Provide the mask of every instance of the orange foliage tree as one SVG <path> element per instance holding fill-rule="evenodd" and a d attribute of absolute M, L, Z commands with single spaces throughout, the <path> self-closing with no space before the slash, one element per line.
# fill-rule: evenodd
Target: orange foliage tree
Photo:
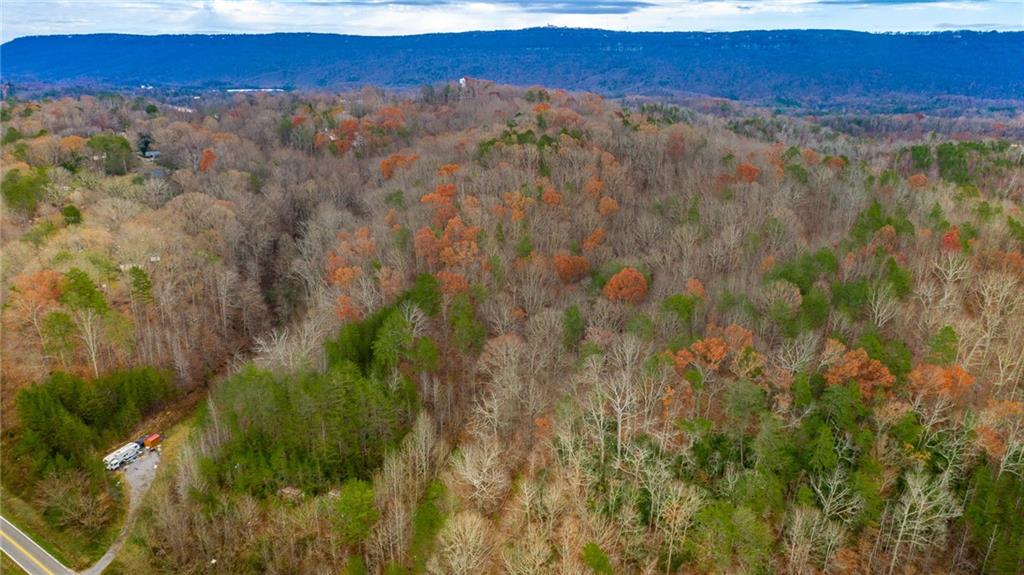
<path fill-rule="evenodd" d="M 418 259 L 427 261 L 428 265 L 432 267 L 436 266 L 439 259 L 440 249 L 440 242 L 431 229 L 427 226 L 423 226 L 414 234 L 414 251 Z"/>
<path fill-rule="evenodd" d="M 723 329 L 722 337 L 726 343 L 730 352 L 738 352 L 753 347 L 753 331 L 736 324 L 730 324 Z"/>
<path fill-rule="evenodd" d="M 343 289 L 347 288 L 352 282 L 362 276 L 362 270 L 360 267 L 352 266 L 340 266 L 332 271 L 329 277 L 329 281 Z"/>
<path fill-rule="evenodd" d="M 402 168 L 411 167 L 418 159 L 419 155 L 410 155 L 392 154 L 379 163 L 381 173 L 385 180 L 390 180 L 394 175 L 398 168 Z"/>
<path fill-rule="evenodd" d="M 586 257 L 561 253 L 553 255 L 552 262 L 559 280 L 566 284 L 573 283 L 581 280 L 590 270 L 590 262 Z"/>
<path fill-rule="evenodd" d="M 846 165 L 846 160 L 841 157 L 830 157 L 826 160 L 826 164 L 832 170 L 837 172 L 842 170 Z"/>
<path fill-rule="evenodd" d="M 427 226 L 421 227 L 414 236 L 414 250 L 418 258 L 426 261 L 431 268 L 436 268 L 442 265 L 451 268 L 465 267 L 466 265 L 480 263 L 481 258 L 477 240 L 482 229 L 477 226 L 466 226 L 459 216 L 454 216 L 447 222 L 443 231 L 439 237 Z"/>
<path fill-rule="evenodd" d="M 928 185 L 928 178 L 924 173 L 920 173 L 912 175 L 908 178 L 907 182 L 909 186 L 913 189 L 918 190 L 922 189 Z"/>
<path fill-rule="evenodd" d="M 59 148 L 62 153 L 77 153 L 81 151 L 86 144 L 86 139 L 76 135 L 70 135 L 61 138 L 59 142 Z"/>
<path fill-rule="evenodd" d="M 596 176 L 592 176 L 586 183 L 583 188 L 585 193 L 594 199 L 599 197 L 605 186 L 604 182 Z"/>
<path fill-rule="evenodd" d="M 376 278 L 386 301 L 392 301 L 401 295 L 405 287 L 405 283 L 400 272 L 393 268 L 385 266 L 383 266 L 376 272 Z"/>
<path fill-rule="evenodd" d="M 697 362 L 704 367 L 711 370 L 717 370 L 720 366 L 722 361 L 729 351 L 727 343 L 722 338 L 716 337 L 709 337 L 693 343 L 690 348 L 694 355 Z"/>
<path fill-rule="evenodd" d="M 880 361 L 870 358 L 865 350 L 860 348 L 855 350 L 848 351 L 825 373 L 826 381 L 831 385 L 841 385 L 853 380 L 858 384 L 862 396 L 868 398 L 874 395 L 879 391 L 889 391 L 896 379 Z"/>
<path fill-rule="evenodd" d="M 582 247 L 584 251 L 591 251 L 603 243 L 607 232 L 602 228 L 598 226 L 591 234 L 587 236 L 582 243 Z"/>
<path fill-rule="evenodd" d="M 437 172 L 437 177 L 450 177 L 454 175 L 460 168 L 460 164 L 450 163 L 449 164 L 445 164 L 440 167 Z"/>
<path fill-rule="evenodd" d="M 668 356 L 672 363 L 677 374 L 681 376 L 684 375 L 688 367 L 696 358 L 696 356 L 686 348 L 681 348 L 674 353 L 668 351 Z"/>
<path fill-rule="evenodd" d="M 207 148 L 202 151 L 202 155 L 198 167 L 200 172 L 206 172 L 213 166 L 218 156 L 209 148 Z"/>
<path fill-rule="evenodd" d="M 358 321 L 362 319 L 363 315 L 362 311 L 359 309 L 350 296 L 342 294 L 336 299 L 336 312 L 339 318 L 343 321 Z"/>
<path fill-rule="evenodd" d="M 377 116 L 380 127 L 389 130 L 397 130 L 405 127 L 406 118 L 402 109 L 396 106 L 388 106 L 380 108 L 377 112 Z"/>
<path fill-rule="evenodd" d="M 761 171 L 756 167 L 749 163 L 742 163 L 737 166 L 736 175 L 741 181 L 748 183 L 756 182 Z"/>
<path fill-rule="evenodd" d="M 553 188 L 544 191 L 541 197 L 542 202 L 547 205 L 552 206 L 556 206 L 561 204 L 562 200 L 562 196 Z"/>
<path fill-rule="evenodd" d="M 706 298 L 706 291 L 701 281 L 695 278 L 690 278 L 686 283 L 686 292 L 690 295 L 702 299 Z"/>
<path fill-rule="evenodd" d="M 603 196 L 600 200 L 597 207 L 599 214 L 603 216 L 609 216 L 619 211 L 619 205 L 616 200 L 608 196 Z"/>
<path fill-rule="evenodd" d="M 511 220 L 515 222 L 522 220 L 525 216 L 528 210 L 535 205 L 536 201 L 534 198 L 526 196 L 518 190 L 513 192 L 508 192 L 503 195 Z"/>
<path fill-rule="evenodd" d="M 932 395 L 952 399 L 960 399 L 972 388 L 975 378 L 959 365 L 939 366 L 928 364 L 921 364 L 914 368 L 908 377 L 912 390 L 923 395 Z"/>
<path fill-rule="evenodd" d="M 554 186 L 548 178 L 542 178 L 539 183 L 542 191 L 541 200 L 544 204 L 552 206 L 561 204 L 562 200 L 562 196 L 557 191 Z"/>
<path fill-rule="evenodd" d="M 336 301 L 336 312 L 342 320 L 357 320 L 362 318 L 362 312 L 348 294 L 344 293 L 354 281 L 363 276 L 363 265 L 376 252 L 376 244 L 368 227 L 361 227 L 353 233 L 345 232 L 338 233 L 338 246 L 327 255 L 327 277 L 329 282 L 339 287 L 343 292 Z"/>
<path fill-rule="evenodd" d="M 609 279 L 604 288 L 603 293 L 609 300 L 635 304 L 639 304 L 645 299 L 647 291 L 647 281 L 643 274 L 631 267 L 625 267 Z"/>
<path fill-rule="evenodd" d="M 41 322 L 46 312 L 57 305 L 62 292 L 61 287 L 62 276 L 54 270 L 44 269 L 37 272 L 18 276 L 14 281 L 14 291 L 16 295 L 13 299 L 12 309 L 19 317 L 33 325 L 40 337 L 42 333 Z"/>
<path fill-rule="evenodd" d="M 941 236 L 941 240 L 943 249 L 949 251 L 960 251 L 961 247 L 961 242 L 959 230 L 958 226 L 953 226 Z"/>
<path fill-rule="evenodd" d="M 439 242 L 440 252 L 440 258 L 446 266 L 455 267 L 472 262 L 479 257 L 479 247 L 477 241 L 482 228 L 475 226 L 466 226 L 458 215 L 448 221 Z"/>
<path fill-rule="evenodd" d="M 452 272 L 446 270 L 442 270 L 436 274 L 442 293 L 449 295 L 454 295 L 467 292 L 469 289 L 469 283 L 465 276 Z"/>
<path fill-rule="evenodd" d="M 313 143 L 315 149 L 319 150 L 332 141 L 333 136 L 329 133 L 320 131 L 315 134 Z"/>
<path fill-rule="evenodd" d="M 673 130 L 669 135 L 666 142 L 665 152 L 668 158 L 674 161 L 680 160 L 686 154 L 686 139 L 684 134 L 678 130 Z"/>
<path fill-rule="evenodd" d="M 437 185 L 434 192 L 428 193 L 421 197 L 421 203 L 425 204 L 432 205 L 434 209 L 434 221 L 435 225 L 441 225 L 456 215 L 456 209 L 454 203 L 454 199 L 456 191 L 455 184 L 449 183 Z"/>

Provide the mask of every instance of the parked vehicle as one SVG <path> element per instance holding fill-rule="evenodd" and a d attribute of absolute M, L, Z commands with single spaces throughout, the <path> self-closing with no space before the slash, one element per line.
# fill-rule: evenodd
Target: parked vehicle
<path fill-rule="evenodd" d="M 162 442 L 163 437 L 159 434 L 154 433 L 145 437 L 143 441 L 143 446 L 148 449 L 154 449 L 158 444 Z"/>
<path fill-rule="evenodd" d="M 138 442 L 131 442 L 117 449 L 103 458 L 103 463 L 108 470 L 115 470 L 126 464 L 135 460 L 142 452 L 142 448 Z"/>

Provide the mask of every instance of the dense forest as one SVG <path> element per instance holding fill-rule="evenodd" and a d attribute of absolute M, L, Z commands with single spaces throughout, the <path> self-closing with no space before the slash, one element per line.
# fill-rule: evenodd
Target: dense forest
<path fill-rule="evenodd" d="M 958 96 L 988 101 L 988 106 L 1020 108 L 1019 94 L 1024 93 L 1024 33 L 954 31 L 938 33 L 880 34 L 832 30 L 785 30 L 720 33 L 679 32 L 657 33 L 547 27 L 522 30 L 384 37 L 325 34 L 200 35 L 137 36 L 108 34 L 17 38 L 0 46 L 4 79 L 18 89 L 37 83 L 129 89 L 140 86 L 210 88 L 295 88 L 309 90 L 356 88 L 369 84 L 390 88 L 409 88 L 469 76 L 522 86 L 539 83 L 554 88 L 594 91 L 608 96 L 698 94 L 776 105 L 846 107 L 854 105 L 885 106 L 891 111 L 928 111 L 935 100 Z"/>
<path fill-rule="evenodd" d="M 751 110 L 716 111 L 471 80 L 463 87 L 396 95 L 374 87 L 346 93 L 249 93 L 202 99 L 194 108 L 111 94 L 2 102 L 2 476 L 5 510 L 31 507 L 66 542 L 107 541 L 124 521 L 124 491 L 98 459 L 157 418 L 172 419 L 181 441 L 171 443 L 110 573 L 1020 573 L 1024 564 L 1024 148 L 1002 135 L 1024 129 L 1018 117 L 1002 125 L 951 121 L 927 132 L 887 122 L 884 136 Z"/>

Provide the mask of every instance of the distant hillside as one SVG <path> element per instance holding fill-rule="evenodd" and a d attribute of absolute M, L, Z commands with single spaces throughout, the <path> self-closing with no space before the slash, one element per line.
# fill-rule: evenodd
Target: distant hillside
<path fill-rule="evenodd" d="M 518 85 L 534 84 L 596 91 L 610 95 L 692 93 L 756 101 L 832 102 L 874 98 L 956 96 L 989 99 L 1019 99 L 1024 89 L 1024 33 L 951 32 L 928 34 L 874 34 L 840 31 L 763 31 L 728 33 L 631 33 L 581 29 L 541 28 L 524 30 L 392 37 L 371 37 L 316 34 L 131 36 L 107 35 L 24 37 L 0 46 L 3 79 L 14 84 L 32 82 L 120 87 L 148 84 L 159 86 L 336 88 L 367 84 L 395 87 L 409 87 L 472 76 Z"/>

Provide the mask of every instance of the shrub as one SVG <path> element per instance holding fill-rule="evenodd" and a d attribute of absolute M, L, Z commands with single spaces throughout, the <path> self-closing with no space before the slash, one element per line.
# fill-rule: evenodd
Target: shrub
<path fill-rule="evenodd" d="M 873 201 L 869 207 L 858 215 L 854 222 L 851 232 L 852 241 L 854 246 L 862 246 L 868 243 L 874 236 L 877 231 L 888 225 L 892 226 L 896 231 L 898 235 L 914 235 L 914 227 L 903 212 L 899 211 L 893 215 L 889 215 L 878 201 Z"/>
<path fill-rule="evenodd" d="M 18 140 L 23 138 L 24 136 L 16 127 L 9 126 L 4 132 L 2 139 L 0 139 L 0 144 L 6 145 L 17 141 Z"/>
<path fill-rule="evenodd" d="M 630 317 L 626 326 L 626 330 L 631 333 L 644 340 L 653 340 L 655 333 L 655 326 L 653 320 L 646 314 L 638 313 Z"/>
<path fill-rule="evenodd" d="M 931 150 L 931 146 L 926 144 L 919 145 L 915 145 L 910 148 L 911 160 L 911 165 L 914 170 L 925 170 L 929 168 L 933 162 Z"/>
<path fill-rule="evenodd" d="M 1011 233 L 1011 236 L 1021 243 L 1024 243 L 1024 223 L 1013 218 L 1014 217 L 1007 216 L 1007 225 Z"/>
<path fill-rule="evenodd" d="M 838 269 L 838 263 L 834 254 L 825 247 L 818 251 L 811 254 L 804 254 L 793 260 L 774 266 L 764 277 L 767 282 L 780 279 L 785 280 L 799 287 L 801 294 L 805 295 L 810 291 L 812 286 L 820 276 L 834 274 Z"/>
<path fill-rule="evenodd" d="M 412 536 L 408 555 L 414 566 L 414 573 L 426 573 L 426 563 L 433 550 L 434 544 L 438 534 L 445 524 L 446 517 L 442 507 L 446 492 L 444 483 L 435 479 L 427 488 L 425 494 L 413 512 L 412 523 Z M 402 568 L 399 573 L 407 573 Z"/>
<path fill-rule="evenodd" d="M 866 280 L 854 280 L 847 282 L 836 282 L 831 286 L 833 304 L 850 317 L 856 319 L 863 317 L 870 299 L 871 293 L 871 284 Z"/>
<path fill-rule="evenodd" d="M 805 167 L 798 164 L 790 164 L 785 167 L 785 175 L 795 180 L 802 184 L 807 184 L 809 180 L 809 174 Z"/>
<path fill-rule="evenodd" d="M 45 187 L 49 181 L 45 169 L 40 167 L 26 174 L 22 174 L 21 170 L 13 169 L 6 173 L 0 186 L 4 200 L 9 207 L 26 215 L 34 214 L 38 203 L 44 197 Z"/>
<path fill-rule="evenodd" d="M 459 294 L 453 300 L 451 306 L 451 325 L 453 333 L 453 339 L 456 347 L 465 353 L 476 354 L 482 349 L 486 334 L 486 327 L 477 317 L 472 301 L 467 294 Z"/>
<path fill-rule="evenodd" d="M 442 296 L 438 280 L 430 274 L 420 274 L 415 280 L 412 287 L 407 294 L 407 298 L 425 313 L 432 317 L 437 315 L 441 311 Z"/>
<path fill-rule="evenodd" d="M 696 548 L 696 553 L 700 559 L 701 567 L 707 571 L 726 572 L 735 559 L 745 566 L 745 571 L 757 572 L 762 570 L 770 552 L 772 540 L 771 529 L 767 522 L 757 517 L 749 508 L 736 506 L 724 501 L 715 501 L 697 513 L 694 537 Z"/>
<path fill-rule="evenodd" d="M 957 358 L 959 342 L 959 337 L 955 330 L 950 326 L 946 325 L 939 330 L 928 342 L 929 354 L 928 361 L 937 365 L 949 365 L 954 363 Z"/>
<path fill-rule="evenodd" d="M 517 242 L 515 246 L 515 251 L 518 258 L 527 258 L 533 253 L 533 245 L 529 234 L 524 233 Z"/>
<path fill-rule="evenodd" d="M 563 344 L 566 349 L 574 349 L 584 337 L 585 322 L 578 307 L 574 305 L 566 309 L 563 313 Z"/>
<path fill-rule="evenodd" d="M 596 542 L 588 542 L 584 547 L 582 552 L 584 564 L 594 573 L 601 575 L 614 575 L 615 572 L 610 560 L 606 554 Z"/>
<path fill-rule="evenodd" d="M 937 146 L 936 151 L 940 178 L 959 185 L 965 185 L 971 182 L 968 163 L 968 152 L 977 146 L 970 142 L 959 143 L 945 142 Z"/>
<path fill-rule="evenodd" d="M 692 329 L 696 309 L 701 301 L 695 296 L 683 294 L 676 294 L 665 298 L 662 303 L 661 310 L 665 313 L 672 316 L 689 329 Z"/>
<path fill-rule="evenodd" d="M 82 215 L 79 209 L 73 205 L 68 205 L 61 209 L 61 211 L 65 224 L 68 225 L 80 224 L 82 221 Z"/>
<path fill-rule="evenodd" d="M 55 223 L 49 219 L 42 219 L 38 223 L 26 232 L 21 239 L 38 247 L 45 243 L 49 237 L 55 234 L 59 229 Z"/>
<path fill-rule="evenodd" d="M 335 504 L 334 523 L 335 529 L 343 542 L 349 545 L 354 545 L 364 540 L 369 534 L 373 526 L 379 518 L 379 514 L 374 502 L 374 490 L 369 482 L 357 479 L 351 479 L 344 482 L 340 489 Z"/>
<path fill-rule="evenodd" d="M 974 471 L 971 478 L 970 500 L 965 507 L 964 514 L 965 521 L 977 541 L 988 543 L 982 547 L 990 551 L 985 565 L 987 573 L 1017 573 L 1024 562 L 1024 479 L 1012 473 L 995 474 L 987 465 L 979 465 Z"/>
<path fill-rule="evenodd" d="M 910 372 L 912 356 L 909 347 L 898 339 L 886 339 L 875 330 L 869 330 L 858 341 L 858 345 L 863 348 L 872 359 L 882 362 L 891 373 L 901 380 Z"/>

